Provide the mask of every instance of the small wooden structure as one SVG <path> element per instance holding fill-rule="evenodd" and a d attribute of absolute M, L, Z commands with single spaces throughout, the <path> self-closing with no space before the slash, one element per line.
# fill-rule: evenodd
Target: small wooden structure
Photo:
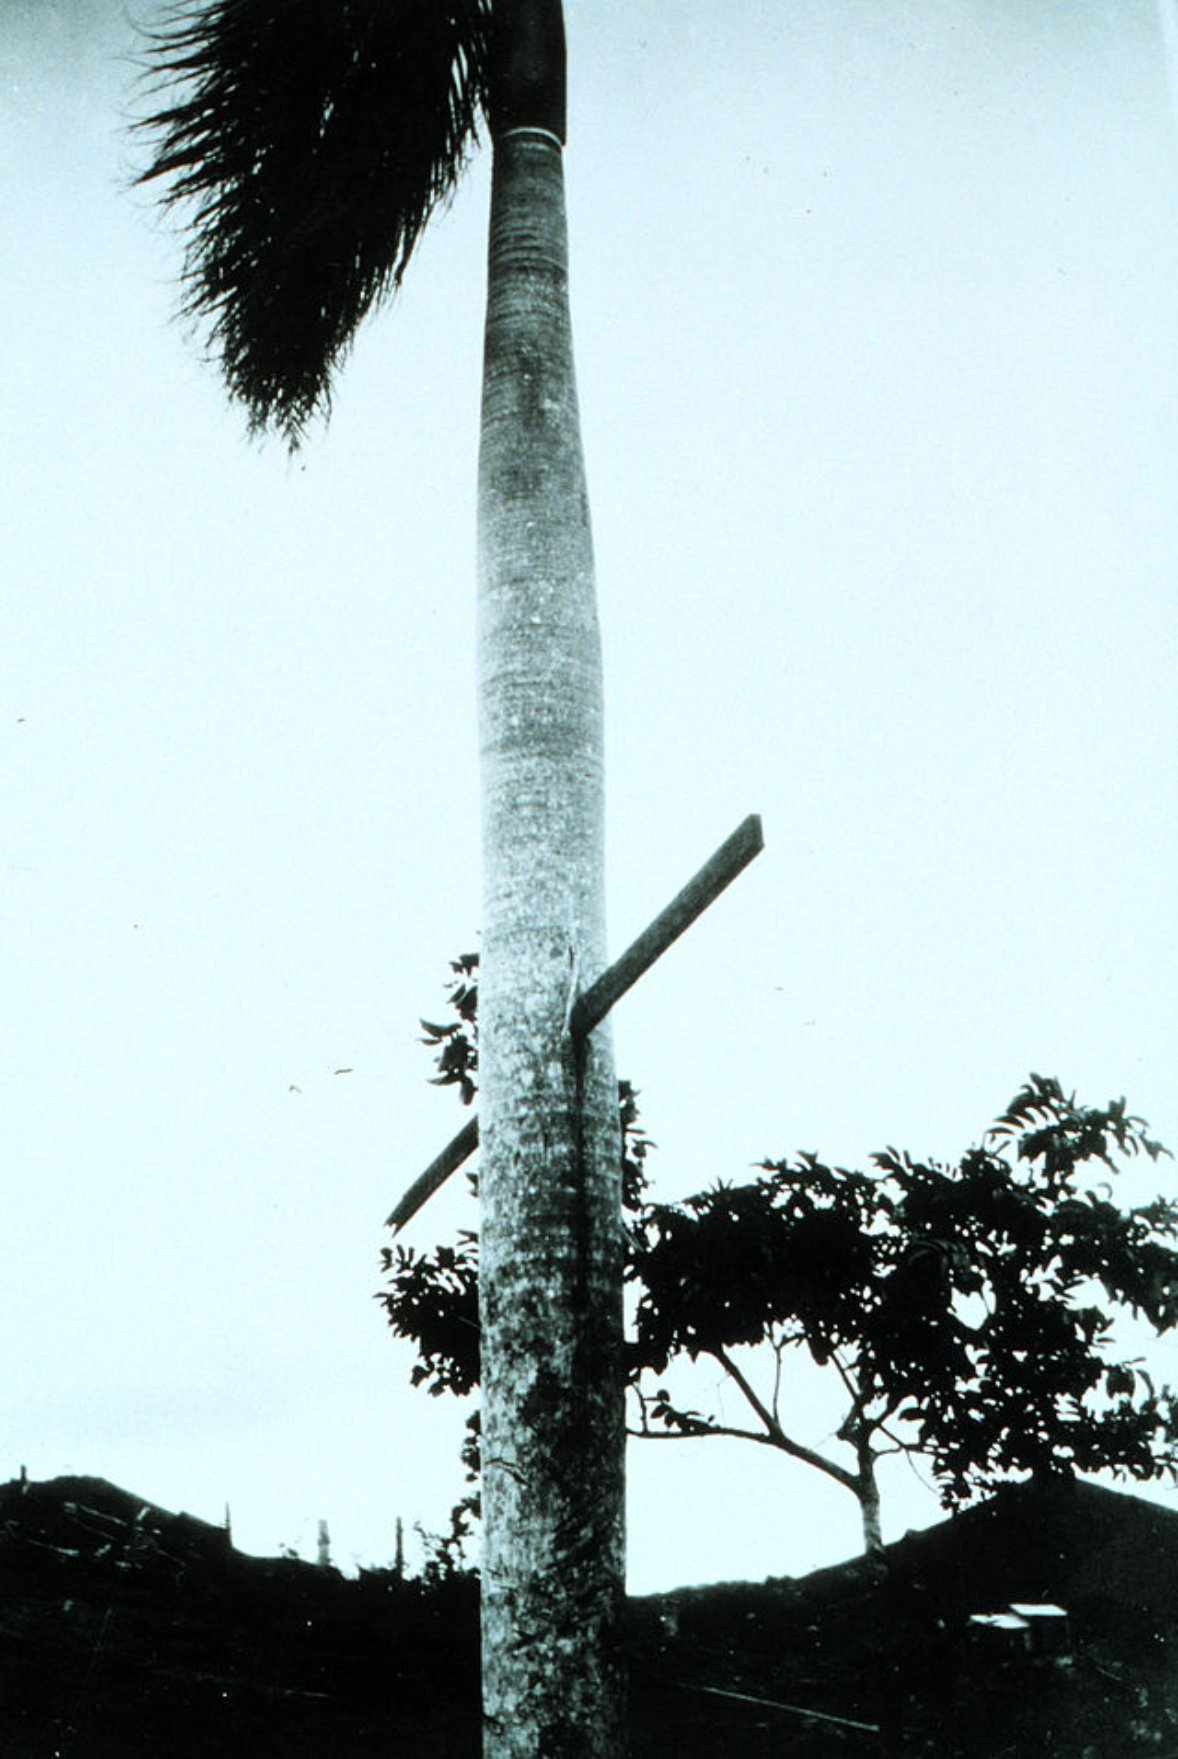
<path fill-rule="evenodd" d="M 1030 1628 L 1026 1620 L 1011 1611 L 1000 1613 L 974 1614 L 968 1619 L 967 1633 L 972 1645 L 996 1661 L 1025 1657 L 1030 1655 Z"/>
<path fill-rule="evenodd" d="M 1025 1621 L 1028 1629 L 1029 1648 L 1032 1655 L 1054 1658 L 1070 1653 L 1070 1636 L 1068 1616 L 1065 1610 L 1053 1603 L 1011 1603 L 1010 1611 Z"/>
<path fill-rule="evenodd" d="M 1013 1603 L 1003 1612 L 970 1615 L 966 1634 L 974 1648 L 988 1654 L 996 1661 L 1020 1658 L 1057 1659 L 1070 1654 L 1070 1636 L 1067 1612 L 1052 1603 L 1021 1603 Z"/>

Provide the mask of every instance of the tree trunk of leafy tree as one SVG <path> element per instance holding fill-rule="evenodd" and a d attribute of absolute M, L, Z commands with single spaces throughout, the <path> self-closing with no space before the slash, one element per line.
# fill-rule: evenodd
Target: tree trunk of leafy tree
<path fill-rule="evenodd" d="M 484 878 L 480 999 L 481 1265 L 484 1753 L 489 1759 L 613 1759 L 625 1749 L 620 1643 L 624 1564 L 620 1165 L 617 1092 L 607 1031 L 599 1027 L 579 1058 L 567 1025 L 572 1000 L 604 967 L 602 687 L 592 551 L 570 337 L 562 157 L 564 96 L 563 33 L 559 0 L 500 0 L 502 29 L 492 70 L 493 184 L 479 483 L 479 669 Z"/>
<path fill-rule="evenodd" d="M 858 1447 L 858 1471 L 856 1489 L 861 1515 L 865 1557 L 881 1577 L 886 1571 L 886 1558 L 882 1535 L 880 1495 L 875 1473 L 875 1456 L 870 1446 L 869 1438 L 865 1438 Z"/>

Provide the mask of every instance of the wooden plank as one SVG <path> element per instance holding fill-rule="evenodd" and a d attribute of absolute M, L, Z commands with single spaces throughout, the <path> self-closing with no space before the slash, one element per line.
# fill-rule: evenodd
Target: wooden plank
<path fill-rule="evenodd" d="M 750 814 L 650 925 L 572 1006 L 569 1023 L 571 1033 L 578 1038 L 586 1037 L 639 978 L 765 847 L 760 815 Z M 398 1232 L 478 1146 L 478 1117 L 473 1117 L 405 1193 L 384 1224 Z"/>
<path fill-rule="evenodd" d="M 758 814 L 750 814 L 650 925 L 602 975 L 577 1000 L 570 1014 L 570 1030 L 576 1038 L 586 1037 L 643 974 L 764 848 L 762 823 Z"/>
<path fill-rule="evenodd" d="M 474 1116 L 468 1122 L 410 1187 L 387 1218 L 385 1225 L 398 1231 L 412 1218 L 427 1200 L 474 1151 L 478 1144 L 479 1136 L 478 1118 Z"/>

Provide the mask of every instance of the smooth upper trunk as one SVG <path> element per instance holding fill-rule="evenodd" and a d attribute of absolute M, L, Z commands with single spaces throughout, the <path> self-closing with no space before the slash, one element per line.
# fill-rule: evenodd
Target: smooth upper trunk
<path fill-rule="evenodd" d="M 490 1759 L 612 1759 L 624 1749 L 620 1648 L 623 1570 L 620 1157 L 616 1088 L 607 1028 L 599 1028 L 578 1056 L 568 1029 L 570 1003 L 605 965 L 601 661 L 569 324 L 562 156 L 550 124 L 500 129 L 496 111 L 479 491 L 479 668 L 484 884 L 480 1002 L 481 1240 L 484 1753 Z"/>

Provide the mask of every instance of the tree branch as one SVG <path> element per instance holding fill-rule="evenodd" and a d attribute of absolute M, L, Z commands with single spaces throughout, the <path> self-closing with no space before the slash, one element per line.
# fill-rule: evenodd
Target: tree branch
<path fill-rule="evenodd" d="M 790 1437 L 763 1404 L 747 1379 L 724 1349 L 720 1348 L 710 1352 L 730 1376 L 766 1427 L 766 1434 L 753 1436 L 826 1474 L 858 1497 L 859 1493 L 859 1480 L 850 1471 Z"/>
<path fill-rule="evenodd" d="M 832 1352 L 830 1358 L 852 1402 L 847 1414 L 837 1432 L 838 1438 L 858 1449 L 865 1432 L 869 1433 L 881 1427 L 890 1413 L 890 1407 L 886 1407 L 878 1419 L 867 1418 L 866 1411 L 872 1397 L 871 1391 L 858 1386 L 850 1369 L 846 1368 L 836 1352 Z"/>
<path fill-rule="evenodd" d="M 780 1391 L 783 1368 L 783 1361 L 786 1342 L 784 1336 L 773 1341 L 775 1360 L 774 1384 L 772 1399 L 772 1414 L 775 1422 L 780 1424 Z"/>
<path fill-rule="evenodd" d="M 701 1421 L 698 1428 L 672 1431 L 657 1431 L 649 1428 L 641 1429 L 626 1428 L 627 1435 L 644 1440 L 684 1441 L 716 1436 L 753 1441 L 763 1445 L 780 1448 L 782 1444 L 777 1437 L 732 1426 L 723 1426 Z"/>
<path fill-rule="evenodd" d="M 721 1345 L 710 1352 L 741 1391 L 746 1400 L 765 1426 L 769 1434 L 781 1433 L 779 1425 L 772 1414 L 763 1403 L 745 1376 Z"/>

